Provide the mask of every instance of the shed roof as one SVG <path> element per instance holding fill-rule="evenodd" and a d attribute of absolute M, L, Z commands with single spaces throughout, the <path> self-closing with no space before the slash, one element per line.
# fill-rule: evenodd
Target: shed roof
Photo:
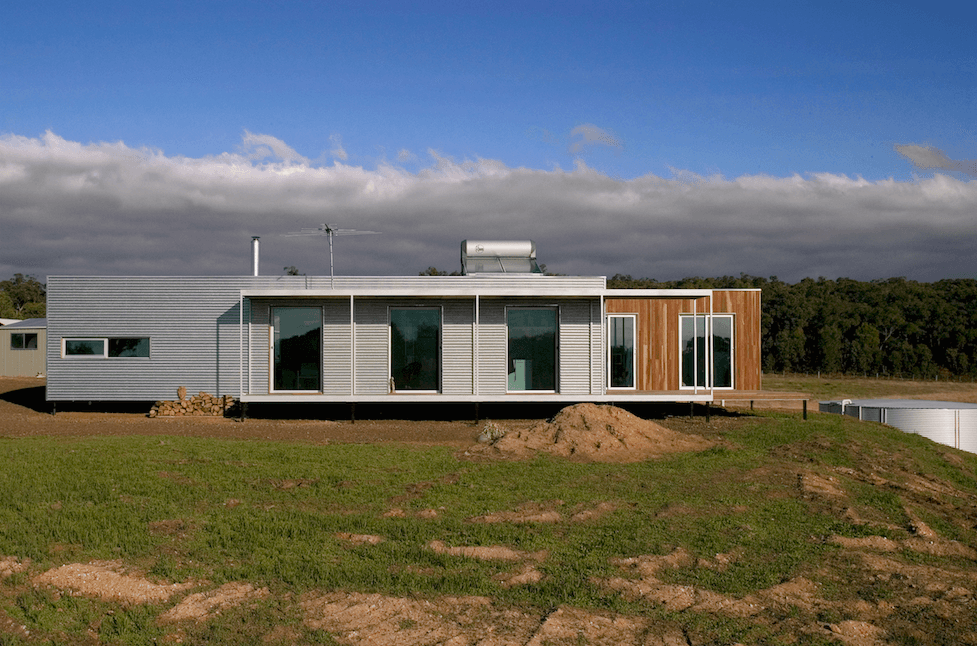
<path fill-rule="evenodd" d="M 23 320 L 3 326 L 8 329 L 13 328 L 42 328 L 46 329 L 46 318 L 32 318 Z"/>

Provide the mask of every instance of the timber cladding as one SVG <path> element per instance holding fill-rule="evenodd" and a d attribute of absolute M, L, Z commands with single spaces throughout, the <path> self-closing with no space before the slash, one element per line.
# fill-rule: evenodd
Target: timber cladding
<path fill-rule="evenodd" d="M 608 314 L 635 314 L 637 321 L 636 339 L 637 365 L 637 389 L 644 391 L 676 391 L 680 389 L 681 358 L 680 345 L 680 316 L 684 314 L 709 314 L 710 306 L 708 297 L 615 297 L 605 298 L 605 309 Z M 734 354 L 734 390 L 759 390 L 761 385 L 760 322 L 760 290 L 714 290 L 711 310 L 717 314 L 733 314 Z"/>

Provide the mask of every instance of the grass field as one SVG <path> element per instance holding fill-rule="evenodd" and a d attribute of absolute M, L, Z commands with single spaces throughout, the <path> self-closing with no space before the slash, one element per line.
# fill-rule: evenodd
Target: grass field
<path fill-rule="evenodd" d="M 763 390 L 811 393 L 814 400 L 828 400 L 866 398 L 895 398 L 924 399 L 977 403 L 977 383 L 970 381 L 960 381 L 932 379 L 923 380 L 831 376 L 767 373 L 763 374 Z"/>
<path fill-rule="evenodd" d="M 409 599 L 476 596 L 490 599 L 493 606 L 546 616 L 560 607 L 643 619 L 674 627 L 691 643 L 836 643 L 827 626 L 874 619 L 894 643 L 960 643 L 960 635 L 977 635 L 972 584 L 957 606 L 912 604 L 923 574 L 887 576 L 860 567 L 841 539 L 886 541 L 901 547 L 885 554 L 906 568 L 929 568 L 929 579 L 970 580 L 977 568 L 966 549 L 977 547 L 977 458 L 894 430 L 838 416 L 769 413 L 696 422 L 688 428 L 719 442 L 715 448 L 630 464 L 581 464 L 543 456 L 528 462 L 461 460 L 448 449 L 341 444 L 323 446 L 168 437 L 0 438 L 0 557 L 20 565 L 0 582 L 0 643 L 142 644 L 165 641 L 191 643 L 367 643 L 318 627 L 300 612 L 298 600 L 333 590 Z M 108 560 L 153 582 L 188 582 L 192 591 L 245 581 L 269 594 L 206 620 L 169 624 L 159 619 L 176 601 L 129 605 L 63 592 L 33 582 L 34 577 L 59 565 Z M 798 580 L 815 582 L 819 600 L 767 605 L 761 618 L 683 608 L 632 592 L 640 572 L 621 570 L 621 559 L 663 557 L 688 554 L 651 578 L 658 590 L 689 589 L 731 600 L 769 597 L 771 588 Z M 442 544 L 450 548 L 501 547 L 524 557 L 517 563 L 431 548 Z M 961 549 L 919 551 L 908 547 L 922 525 Z M 515 569 L 530 562 L 539 578 L 520 585 L 500 585 Z M 943 636 L 920 641 L 917 625 L 934 632 L 948 615 L 954 620 Z M 520 511 L 506 522 L 482 522 L 487 515 Z M 602 643 L 580 632 L 567 644 Z M 417 620 L 406 615 L 397 626 L 408 634 Z M 916 474 L 927 474 L 930 489 L 914 488 Z M 842 493 L 825 493 L 809 483 L 828 483 Z M 349 541 L 350 535 L 376 537 L 374 542 Z M 549 512 L 548 521 L 534 520 L 531 512 Z M 791 381 L 784 388 L 808 389 Z"/>

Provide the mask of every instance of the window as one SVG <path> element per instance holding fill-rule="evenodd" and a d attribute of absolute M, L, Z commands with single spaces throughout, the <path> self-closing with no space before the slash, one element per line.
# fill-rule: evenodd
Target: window
<path fill-rule="evenodd" d="M 635 376 L 635 335 L 636 315 L 609 315 L 608 320 L 608 387 L 619 389 L 636 389 Z"/>
<path fill-rule="evenodd" d="M 733 315 L 712 315 L 712 347 L 707 343 L 709 322 L 709 315 L 684 315 L 680 317 L 681 323 L 681 346 L 682 364 L 681 387 L 686 388 L 733 388 Z M 707 376 L 707 357 L 712 354 L 711 374 Z"/>
<path fill-rule="evenodd" d="M 437 392 L 440 388 L 441 313 L 439 308 L 391 308 L 390 313 L 390 375 L 395 390 Z"/>
<path fill-rule="evenodd" d="M 150 339 L 146 337 L 105 337 L 101 338 L 80 338 L 63 340 L 63 357 L 109 358 L 128 358 L 135 357 L 146 358 L 150 357 Z"/>
<path fill-rule="evenodd" d="M 556 308 L 507 308 L 508 354 L 508 376 L 507 391 L 546 391 L 555 392 L 557 387 L 557 334 L 558 320 Z"/>
<path fill-rule="evenodd" d="M 38 337 L 37 333 L 11 333 L 10 340 L 10 348 L 13 350 L 37 350 Z"/>
<path fill-rule="evenodd" d="M 277 391 L 320 391 L 322 359 L 321 345 L 322 329 L 322 311 L 320 307 L 274 307 L 273 312 L 273 337 L 274 366 L 273 389 Z"/>

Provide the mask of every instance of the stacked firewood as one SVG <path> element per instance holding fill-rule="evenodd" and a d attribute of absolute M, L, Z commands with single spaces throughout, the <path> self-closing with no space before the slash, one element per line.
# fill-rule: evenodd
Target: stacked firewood
<path fill-rule="evenodd" d="M 178 399 L 174 401 L 167 400 L 155 402 L 148 415 L 150 417 L 185 416 L 224 416 L 236 404 L 234 399 L 231 395 L 217 396 L 201 391 L 196 396 L 186 397 L 186 388 L 181 386 L 178 392 Z"/>

